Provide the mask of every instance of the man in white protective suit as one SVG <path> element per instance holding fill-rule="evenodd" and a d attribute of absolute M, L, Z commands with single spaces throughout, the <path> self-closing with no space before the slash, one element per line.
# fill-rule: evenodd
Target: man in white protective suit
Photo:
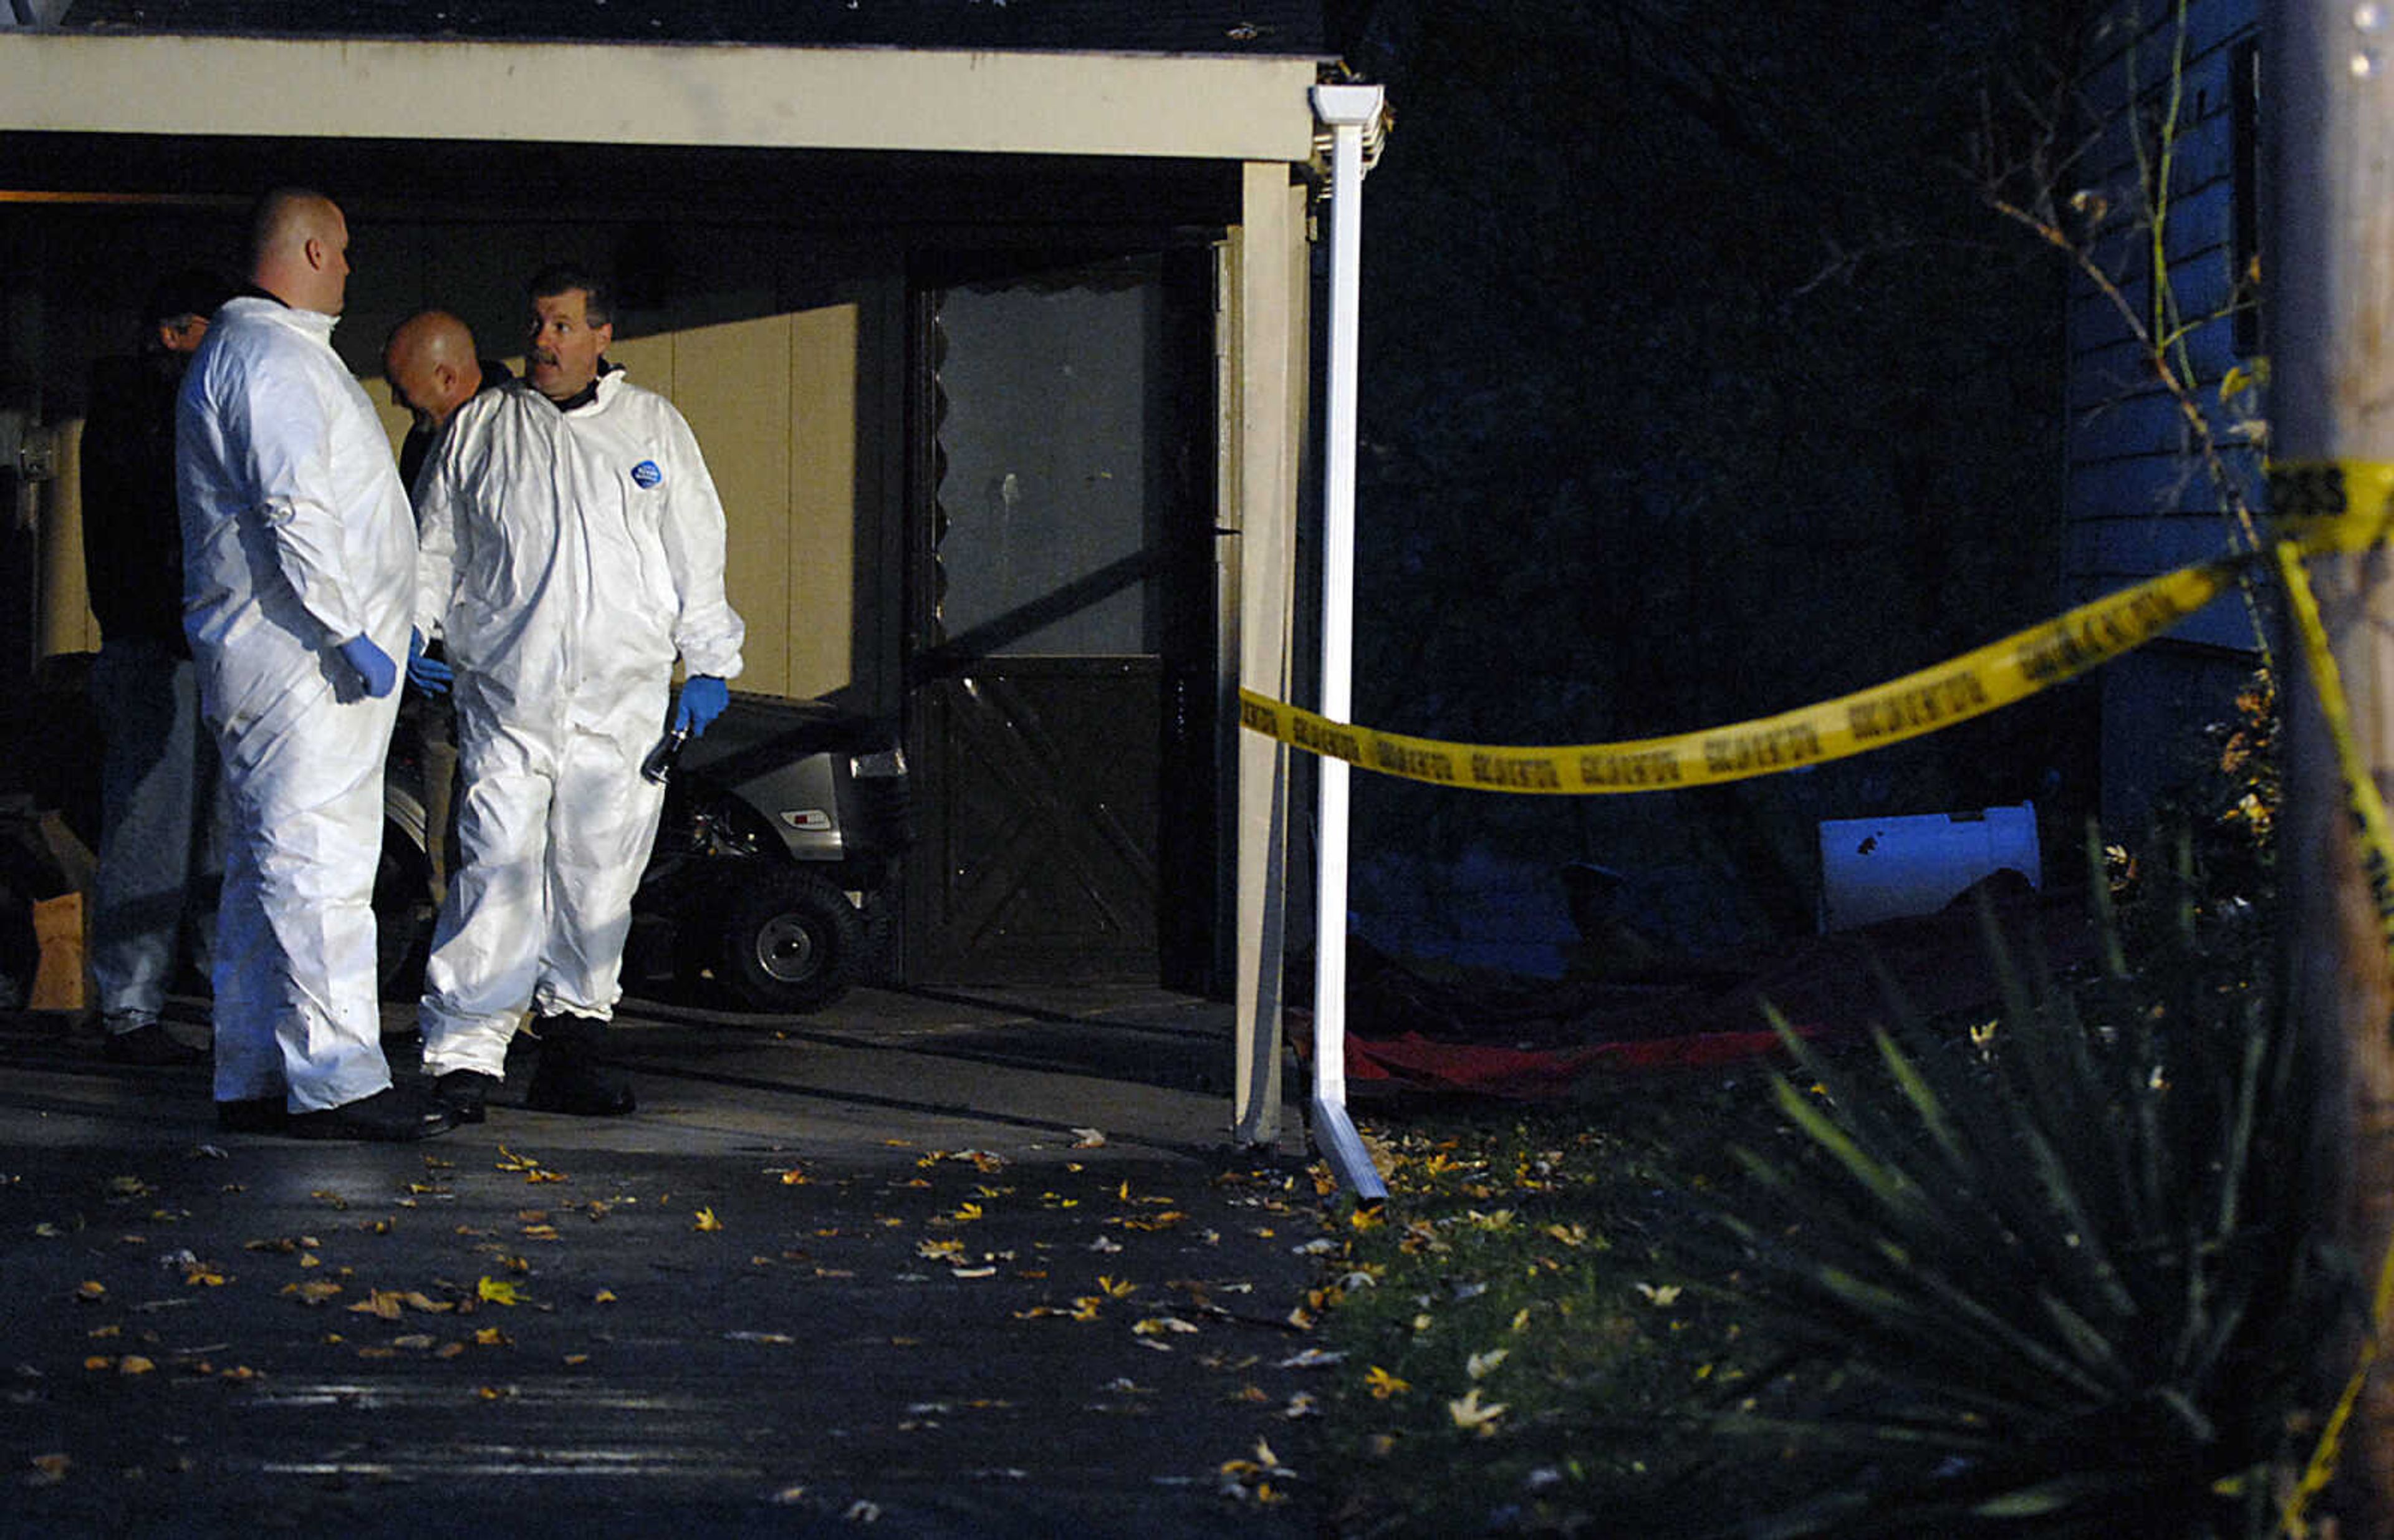
<path fill-rule="evenodd" d="M 688 671 L 672 725 L 695 736 L 725 707 L 745 629 L 724 595 L 725 514 L 693 435 L 677 410 L 603 360 L 613 321 L 605 287 L 579 268 L 546 268 L 529 286 L 534 313 L 524 379 L 479 395 L 459 408 L 418 480 L 417 628 L 444 639 L 454 679 L 463 802 L 458 820 L 459 860 L 436 927 L 421 1012 L 425 1067 L 461 1122 L 480 1122 L 504 1080 L 506 1046 L 527 1007 L 539 1053 L 525 1098 L 529 1109 L 585 1115 L 627 1113 L 636 1101 L 628 1083 L 598 1057 L 616 999 L 632 902 L 655 834 L 664 793 L 639 768 L 664 731 L 676 658 Z"/>
<path fill-rule="evenodd" d="M 230 822 L 214 968 L 215 1090 L 219 1125 L 241 1132 L 283 1128 L 301 1137 L 406 1140 L 446 1131 L 454 1116 L 421 1084 L 395 1085 L 381 1047 L 373 887 L 380 850 L 384 757 L 398 707 L 396 662 L 409 641 L 414 528 L 386 435 L 364 391 L 330 346 L 346 291 L 349 235 L 342 211 L 321 194 L 285 188 L 261 200 L 253 227 L 249 289 L 224 304 L 186 375 L 177 406 L 177 470 L 185 558 L 184 624 L 200 677 L 203 713 L 218 743 Z"/>

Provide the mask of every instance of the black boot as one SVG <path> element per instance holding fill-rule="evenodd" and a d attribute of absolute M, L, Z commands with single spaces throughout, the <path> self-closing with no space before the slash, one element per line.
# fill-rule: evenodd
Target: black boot
<path fill-rule="evenodd" d="M 442 1134 L 455 1125 L 454 1113 L 424 1086 L 414 1084 L 395 1084 L 371 1095 L 330 1109 L 289 1114 L 284 1130 L 297 1138 L 398 1142 L 411 1141 Z"/>
<path fill-rule="evenodd" d="M 477 1125 L 486 1122 L 489 1099 L 504 1084 L 500 1077 L 479 1072 L 460 1069 L 440 1074 L 434 1084 L 434 1094 L 441 1102 L 449 1108 L 459 1125 Z"/>
<path fill-rule="evenodd" d="M 626 1078 L 600 1063 L 598 1051 L 606 1027 L 603 1021 L 567 1015 L 538 1017 L 532 1029 L 541 1043 L 525 1105 L 531 1110 L 583 1116 L 620 1115 L 634 1111 L 635 1097 Z"/>

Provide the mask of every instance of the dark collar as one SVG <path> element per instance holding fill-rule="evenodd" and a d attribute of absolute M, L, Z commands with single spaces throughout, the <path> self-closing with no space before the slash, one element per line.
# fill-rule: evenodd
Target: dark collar
<path fill-rule="evenodd" d="M 598 362 L 597 370 L 592 380 L 572 397 L 553 403 L 562 412 L 570 412 L 589 404 L 596 400 L 599 383 L 609 375 L 618 371 L 620 366 L 614 365 L 601 356 Z"/>

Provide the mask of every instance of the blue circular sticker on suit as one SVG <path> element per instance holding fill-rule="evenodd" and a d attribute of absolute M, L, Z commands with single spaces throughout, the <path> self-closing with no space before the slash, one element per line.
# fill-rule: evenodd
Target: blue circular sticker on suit
<path fill-rule="evenodd" d="M 630 473 L 632 480 L 642 488 L 653 488 L 662 483 L 664 475 L 653 460 L 644 460 L 633 467 Z"/>

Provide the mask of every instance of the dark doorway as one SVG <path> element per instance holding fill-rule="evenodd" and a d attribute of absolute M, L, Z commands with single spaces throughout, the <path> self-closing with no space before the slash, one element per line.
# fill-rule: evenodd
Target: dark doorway
<path fill-rule="evenodd" d="M 1205 988 L 1213 907 L 1213 365 L 1210 251 L 1204 248 L 1073 263 L 1025 263 L 917 285 L 915 432 L 907 716 L 922 827 L 907 879 L 909 973 L 925 982 L 1063 979 Z"/>

